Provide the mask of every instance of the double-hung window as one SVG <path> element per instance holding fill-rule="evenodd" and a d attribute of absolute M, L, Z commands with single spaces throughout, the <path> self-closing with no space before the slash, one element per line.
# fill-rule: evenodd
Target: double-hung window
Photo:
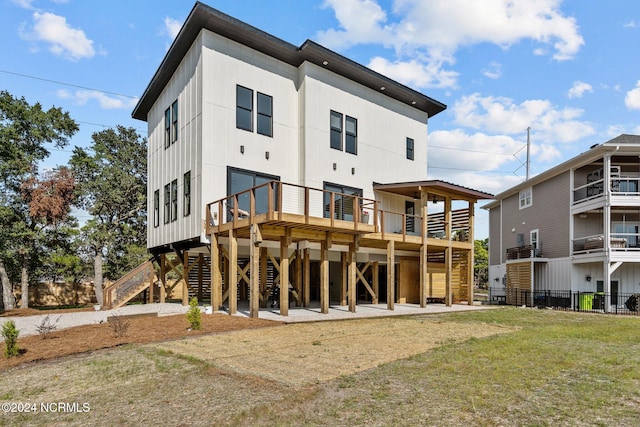
<path fill-rule="evenodd" d="M 352 154 L 357 154 L 357 119 L 352 117 L 346 116 L 345 125 L 345 151 Z"/>
<path fill-rule="evenodd" d="M 260 134 L 271 137 L 273 136 L 273 124 L 272 103 L 273 105 L 272 97 L 258 92 L 257 95 L 257 133 Z"/>
<path fill-rule="evenodd" d="M 169 108 L 165 110 L 164 125 L 165 129 L 164 142 L 165 149 L 169 147 L 171 144 L 171 109 Z"/>
<path fill-rule="evenodd" d="M 154 227 L 158 227 L 160 222 L 160 190 L 155 190 L 154 193 L 153 204 L 154 202 L 153 215 L 153 221 Z"/>
<path fill-rule="evenodd" d="M 343 119 L 343 115 L 340 113 L 334 111 L 330 111 L 330 147 L 338 150 L 342 150 L 342 139 Z"/>
<path fill-rule="evenodd" d="M 253 111 L 253 90 L 247 88 L 237 84 L 236 89 L 237 106 L 236 107 L 236 126 L 237 128 L 249 131 L 253 131 L 253 123 L 252 119 Z"/>
<path fill-rule="evenodd" d="M 406 158 L 410 160 L 414 160 L 414 139 L 406 137 Z"/>
<path fill-rule="evenodd" d="M 175 221 L 177 219 L 178 205 L 178 183 L 177 179 L 171 182 L 171 221 Z"/>
<path fill-rule="evenodd" d="M 191 203 L 191 172 L 189 171 L 184 174 L 183 179 L 183 192 L 184 196 L 183 201 L 183 216 L 187 216 L 190 215 Z"/>
<path fill-rule="evenodd" d="M 519 208 L 522 209 L 532 206 L 532 187 L 528 188 L 520 191 L 519 196 Z"/>
<path fill-rule="evenodd" d="M 170 222 L 170 201 L 171 193 L 170 184 L 166 184 L 164 187 L 164 223 L 166 224 Z"/>

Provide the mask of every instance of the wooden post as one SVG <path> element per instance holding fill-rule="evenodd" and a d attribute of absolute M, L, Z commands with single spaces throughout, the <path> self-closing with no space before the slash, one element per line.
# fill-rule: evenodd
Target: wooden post
<path fill-rule="evenodd" d="M 153 263 L 150 263 L 150 267 L 148 279 L 149 285 L 149 303 L 153 303 L 154 301 L 154 291 L 155 283 L 153 279 L 154 279 L 154 270 Z"/>
<path fill-rule="evenodd" d="M 357 258 L 354 244 L 349 244 L 348 279 L 348 297 L 349 311 L 355 313 L 356 311 L 356 289 L 357 285 L 356 270 L 357 266 L 356 264 Z"/>
<path fill-rule="evenodd" d="M 228 294 L 228 298 L 229 314 L 233 315 L 237 313 L 237 300 L 238 294 L 237 290 L 238 278 L 238 254 L 237 239 L 234 231 L 232 228 L 229 232 L 229 271 Z"/>
<path fill-rule="evenodd" d="M 199 254 L 198 257 L 198 273 L 197 271 L 198 279 L 198 300 L 201 304 L 203 301 L 203 270 L 204 258 L 203 254 Z"/>
<path fill-rule="evenodd" d="M 395 245 L 393 240 L 387 241 L 387 308 L 390 310 L 394 310 L 395 288 Z"/>
<path fill-rule="evenodd" d="M 166 271 L 165 258 L 165 254 L 161 254 L 160 261 L 160 279 L 161 283 L 160 290 L 160 303 L 165 303 L 166 295 Z"/>
<path fill-rule="evenodd" d="M 327 244 L 326 240 L 322 240 L 321 243 L 320 279 L 320 297 L 321 311 L 323 314 L 327 314 L 329 310 L 329 264 Z"/>
<path fill-rule="evenodd" d="M 303 303 L 304 307 L 310 307 L 310 251 L 307 247 L 304 250 L 304 273 L 303 282 L 304 289 L 303 293 L 304 297 L 304 301 Z"/>
<path fill-rule="evenodd" d="M 447 247 L 445 250 L 446 278 L 446 296 L 445 301 L 447 306 L 451 306 L 453 301 L 452 288 L 452 250 L 451 237 L 452 239 L 451 230 L 451 222 L 452 218 L 451 205 L 451 198 L 447 196 L 445 199 L 445 234 L 447 241 Z"/>
<path fill-rule="evenodd" d="M 340 297 L 340 306 L 347 306 L 347 290 L 348 274 L 347 253 L 341 251 L 341 272 Z"/>
<path fill-rule="evenodd" d="M 428 272 L 427 270 L 428 254 L 427 239 L 428 203 L 428 193 L 423 191 L 421 194 L 421 210 L 420 210 L 422 219 L 421 224 L 421 228 L 422 244 L 420 248 L 420 261 L 419 271 L 420 277 L 419 284 L 420 288 L 419 292 L 420 296 L 420 307 L 425 309 L 427 298 L 427 282 L 428 284 L 427 276 Z"/>
<path fill-rule="evenodd" d="M 267 253 L 268 248 L 260 248 L 260 293 L 263 297 L 260 306 L 264 308 L 267 307 L 268 295 L 266 294 L 267 276 L 267 260 L 268 262 Z"/>
<path fill-rule="evenodd" d="M 211 266 L 210 270 L 211 278 L 211 303 L 213 311 L 217 312 L 222 304 L 222 277 L 220 269 L 220 249 L 218 245 L 218 235 L 212 233 L 210 238 L 211 244 L 211 253 L 210 257 L 211 261 Z"/>
<path fill-rule="evenodd" d="M 188 283 L 188 272 L 189 272 L 188 268 L 189 262 L 188 255 L 188 251 L 184 251 L 183 259 L 182 263 L 183 267 L 183 279 L 184 283 L 182 299 L 182 305 L 185 306 L 189 304 L 188 292 L 189 288 Z"/>
<path fill-rule="evenodd" d="M 280 244 L 280 316 L 288 316 L 289 300 L 289 271 L 288 242 L 286 237 L 281 237 Z"/>
<path fill-rule="evenodd" d="M 297 296 L 296 297 L 296 307 L 302 306 L 302 250 L 296 248 L 295 269 L 295 285 L 294 287 L 296 291 Z"/>
<path fill-rule="evenodd" d="M 468 258 L 467 262 L 468 272 L 468 293 L 467 291 L 468 299 L 468 304 L 473 306 L 474 300 L 474 285 L 475 281 L 474 274 L 474 202 L 470 201 L 469 204 L 469 221 L 468 241 L 470 244 L 470 249 L 468 252 Z"/>
<path fill-rule="evenodd" d="M 250 314 L 250 318 L 259 318 L 260 294 L 260 275 L 259 271 L 260 263 L 260 249 L 258 240 L 256 237 L 256 232 L 251 231 L 252 237 L 250 247 L 250 290 L 249 294 Z M 257 229 L 257 225 L 253 224 L 252 227 Z"/>
<path fill-rule="evenodd" d="M 378 304 L 379 302 L 379 262 L 375 261 L 372 265 L 372 272 L 373 290 L 375 295 L 372 299 L 372 304 Z"/>

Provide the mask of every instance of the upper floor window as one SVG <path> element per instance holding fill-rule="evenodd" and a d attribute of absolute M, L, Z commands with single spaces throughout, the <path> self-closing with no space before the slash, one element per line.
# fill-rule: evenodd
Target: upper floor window
<path fill-rule="evenodd" d="M 177 179 L 171 182 L 171 221 L 175 221 L 177 219 L 178 205 L 178 183 Z"/>
<path fill-rule="evenodd" d="M 273 136 L 273 120 L 272 107 L 273 101 L 271 96 L 257 92 L 257 133 L 260 134 L 271 137 Z"/>
<path fill-rule="evenodd" d="M 164 187 L 164 223 L 166 224 L 170 222 L 170 201 L 171 193 L 170 184 L 166 184 Z"/>
<path fill-rule="evenodd" d="M 252 112 L 253 114 L 253 90 L 237 85 L 236 96 L 237 94 L 236 121 L 236 127 L 244 130 L 253 131 Z"/>
<path fill-rule="evenodd" d="M 357 154 L 357 119 L 347 116 L 346 115 L 345 128 L 345 151 L 352 154 Z"/>
<path fill-rule="evenodd" d="M 532 188 L 530 187 L 528 188 L 520 191 L 519 196 L 519 208 L 521 209 L 529 207 L 532 205 Z"/>
<path fill-rule="evenodd" d="M 172 139 L 171 142 L 173 143 L 177 141 L 178 137 L 178 102 L 176 99 L 172 105 L 171 109 L 172 119 L 171 135 Z"/>
<path fill-rule="evenodd" d="M 160 222 L 160 191 L 155 189 L 153 201 L 154 205 L 153 212 L 153 221 L 154 227 L 158 227 Z"/>
<path fill-rule="evenodd" d="M 165 112 L 164 125 L 165 129 L 164 142 L 165 149 L 169 147 L 171 144 L 171 110 L 169 107 Z"/>
<path fill-rule="evenodd" d="M 176 142 L 178 137 L 178 102 L 176 99 L 173 103 L 171 107 L 166 109 L 164 116 L 164 145 L 166 149 L 172 144 Z"/>
<path fill-rule="evenodd" d="M 184 190 L 183 192 L 184 196 L 183 205 L 183 215 L 186 216 L 190 215 L 191 201 L 191 171 L 184 173 L 183 180 L 183 186 Z"/>
<path fill-rule="evenodd" d="M 342 150 L 342 129 L 343 115 L 340 113 L 331 110 L 330 115 L 330 145 L 332 149 Z"/>
<path fill-rule="evenodd" d="M 406 158 L 410 160 L 414 160 L 414 139 L 406 137 Z"/>

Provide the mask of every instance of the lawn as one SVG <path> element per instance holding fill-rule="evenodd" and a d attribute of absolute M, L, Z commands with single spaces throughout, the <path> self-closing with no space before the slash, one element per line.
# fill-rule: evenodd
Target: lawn
<path fill-rule="evenodd" d="M 0 425 L 68 425 L 441 425 L 554 425 L 638 425 L 640 414 L 640 318 L 513 308 L 433 316 L 317 323 L 237 331 L 145 345 L 135 344 L 1 371 L 0 403 L 76 402 L 89 405 L 89 412 L 21 414 L 0 414 Z"/>

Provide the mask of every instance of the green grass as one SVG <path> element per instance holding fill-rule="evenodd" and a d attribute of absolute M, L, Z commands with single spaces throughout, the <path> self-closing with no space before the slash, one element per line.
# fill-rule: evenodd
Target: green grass
<path fill-rule="evenodd" d="M 640 318 L 635 318 L 511 308 L 443 316 L 448 321 L 490 323 L 521 328 L 517 332 L 452 344 L 445 343 L 433 351 L 384 365 L 362 373 L 342 377 L 318 396 L 312 406 L 320 408 L 316 413 L 302 412 L 311 402 L 298 402 L 277 417 L 286 425 L 300 419 L 310 425 L 400 425 L 638 425 L 640 413 Z M 339 390 L 340 399 L 330 398 Z M 264 408 L 259 408 L 260 418 L 264 417 Z"/>

